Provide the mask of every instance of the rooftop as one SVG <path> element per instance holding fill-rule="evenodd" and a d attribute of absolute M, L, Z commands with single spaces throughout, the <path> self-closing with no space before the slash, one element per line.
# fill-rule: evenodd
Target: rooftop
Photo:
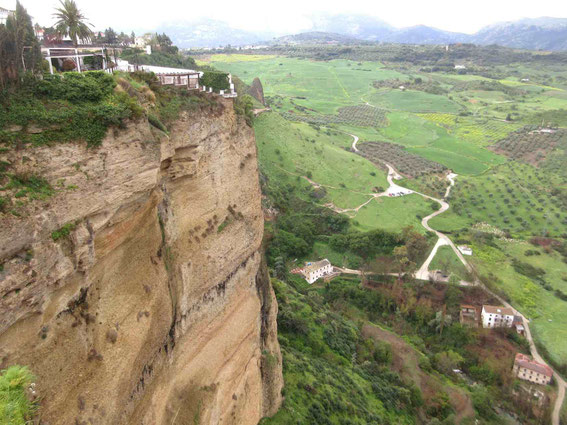
<path fill-rule="evenodd" d="M 514 312 L 512 308 L 495 306 L 483 305 L 483 310 L 490 314 L 494 314 L 507 315 L 514 316 Z"/>
<path fill-rule="evenodd" d="M 304 270 L 305 273 L 308 273 L 321 269 L 321 268 L 331 264 L 328 259 L 324 259 L 310 264 L 305 267 Z"/>
<path fill-rule="evenodd" d="M 517 365 L 549 377 L 553 377 L 553 370 L 548 366 L 544 364 L 537 362 L 533 360 L 528 356 L 521 353 L 517 353 L 515 359 L 515 365 Z"/>

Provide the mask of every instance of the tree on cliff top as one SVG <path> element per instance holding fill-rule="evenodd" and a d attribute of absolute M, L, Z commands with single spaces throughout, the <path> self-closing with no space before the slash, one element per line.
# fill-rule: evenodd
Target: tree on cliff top
<path fill-rule="evenodd" d="M 76 2 L 73 0 L 60 0 L 61 6 L 60 8 L 56 8 L 56 13 L 53 14 L 58 20 L 55 25 L 57 32 L 63 36 L 69 36 L 72 40 L 74 45 L 77 46 L 79 40 L 83 41 L 87 40 L 93 36 L 93 33 L 89 26 L 88 20 L 78 8 Z"/>
<path fill-rule="evenodd" d="M 0 89 L 4 88 L 12 83 L 17 82 L 19 77 L 24 69 L 28 71 L 35 71 L 40 68 L 41 60 L 41 54 L 38 41 L 35 35 L 30 17 L 25 8 L 17 1 L 15 13 L 7 18 L 6 25 L 0 25 L 0 65 Z"/>

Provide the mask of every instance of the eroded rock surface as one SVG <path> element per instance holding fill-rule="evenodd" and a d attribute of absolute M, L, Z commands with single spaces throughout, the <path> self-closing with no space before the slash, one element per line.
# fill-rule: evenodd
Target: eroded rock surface
<path fill-rule="evenodd" d="M 167 135 L 151 129 L 147 122 L 131 123 L 126 130 L 110 131 L 100 148 L 88 150 L 83 144 L 66 144 L 22 149 L 4 154 L 16 170 L 42 175 L 59 191 L 51 199 L 29 203 L 21 217 L 4 214 L 0 219 L 0 304 L 0 366 L 28 365 L 36 375 L 41 401 L 41 419 L 43 424 L 256 424 L 261 417 L 275 413 L 281 401 L 281 356 L 276 336 L 277 306 L 260 253 L 263 227 L 255 143 L 252 130 L 235 115 L 230 100 L 219 100 L 219 107 L 183 114 Z M 71 234 L 54 240 L 52 233 L 68 225 Z"/>

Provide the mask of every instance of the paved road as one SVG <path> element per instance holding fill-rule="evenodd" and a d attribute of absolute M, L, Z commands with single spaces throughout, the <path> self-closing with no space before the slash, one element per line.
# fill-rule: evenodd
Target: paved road
<path fill-rule="evenodd" d="M 429 266 L 436 253 L 439 246 L 445 245 L 449 245 L 469 272 L 473 271 L 471 266 L 448 236 L 430 227 L 428 223 L 430 219 L 444 212 L 450 208 L 449 204 L 446 200 L 449 196 L 451 190 L 455 183 L 456 174 L 451 173 L 446 176 L 450 183 L 446 190 L 444 199 L 435 198 L 415 191 L 410 191 L 432 200 L 440 204 L 441 208 L 433 213 L 422 219 L 421 225 L 429 231 L 433 232 L 438 236 L 438 240 L 431 253 L 416 274 L 416 278 L 427 280 L 429 279 Z M 505 300 L 493 292 L 476 279 L 472 284 L 480 286 L 487 292 L 499 300 L 503 305 L 512 309 L 515 313 L 523 319 L 525 327 L 526 335 L 530 348 L 530 352 L 533 358 L 540 363 L 547 364 L 538 352 L 531 333 L 528 319 L 515 309 Z M 564 401 L 567 384 L 565 380 L 554 370 L 554 378 L 558 386 L 558 392 L 557 397 L 552 414 L 552 425 L 560 425 L 560 419 L 561 409 Z M 397 185 L 393 181 L 394 178 L 401 179 L 400 175 L 390 164 L 383 161 L 388 169 L 388 180 L 390 187 L 394 186 L 406 190 L 410 190 Z M 354 140 L 352 144 L 352 148 L 354 152 L 359 152 L 355 145 L 359 140 L 357 136 L 351 134 Z M 360 271 L 347 269 L 343 269 L 345 273 L 351 273 L 360 274 Z M 463 286 L 471 285 L 471 283 L 461 282 Z"/>

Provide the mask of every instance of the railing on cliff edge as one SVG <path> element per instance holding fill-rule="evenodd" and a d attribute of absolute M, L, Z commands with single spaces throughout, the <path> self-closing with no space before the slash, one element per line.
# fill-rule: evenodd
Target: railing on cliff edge
<path fill-rule="evenodd" d="M 129 62 L 122 60 L 117 60 L 117 70 L 128 72 L 134 72 L 138 71 L 153 72 L 158 78 L 162 85 L 185 86 L 189 90 L 198 90 L 202 92 L 215 93 L 220 95 L 225 98 L 235 98 L 238 96 L 230 73 L 226 73 L 228 80 L 229 89 L 215 91 L 212 87 L 208 87 L 200 84 L 200 79 L 203 75 L 202 71 L 147 65 L 130 64 Z"/>

